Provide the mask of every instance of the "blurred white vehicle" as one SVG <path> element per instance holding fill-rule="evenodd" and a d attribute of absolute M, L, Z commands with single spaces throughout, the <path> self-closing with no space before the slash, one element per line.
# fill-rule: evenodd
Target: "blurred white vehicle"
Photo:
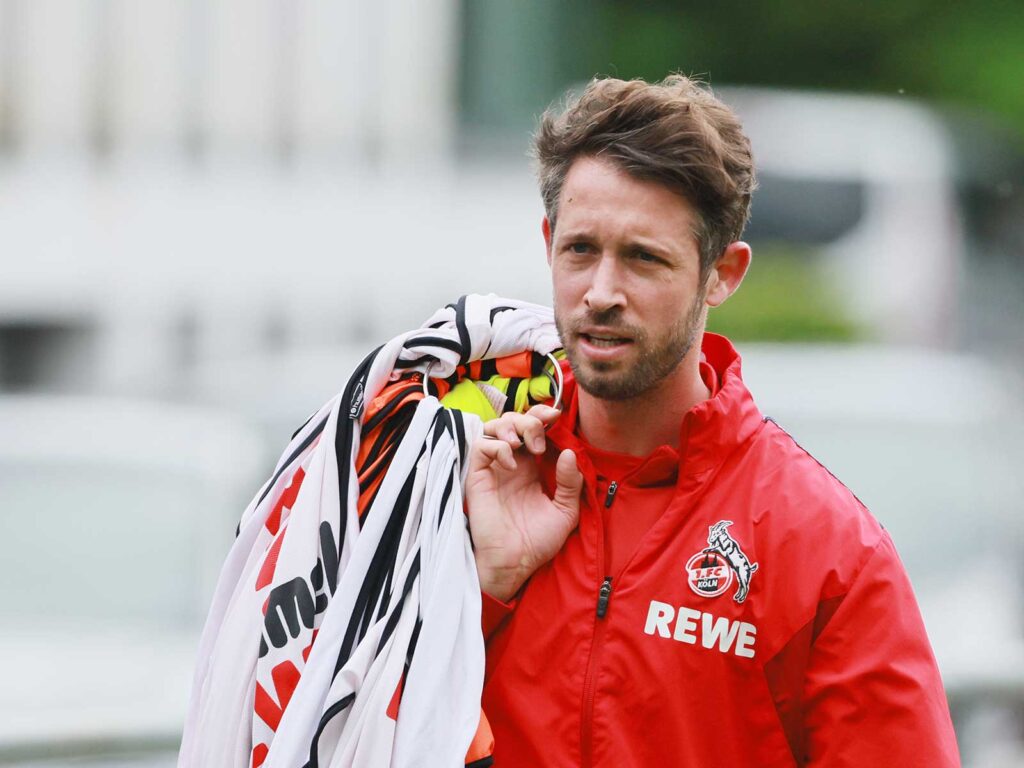
<path fill-rule="evenodd" d="M 0 691 L 0 761 L 175 749 L 180 736 L 201 623 L 240 512 L 256 488 L 254 480 L 267 471 L 258 434 L 237 419 L 209 409 L 113 399 L 0 396 L 0 558 L 4 571 L 0 584 L 0 655 L 4 660 L 4 679 Z"/>
<path fill-rule="evenodd" d="M 953 180 L 954 147 L 936 113 L 918 104 L 868 96 L 801 93 L 760 89 L 725 90 L 723 96 L 737 111 L 751 140 L 762 186 L 754 198 L 751 236 L 824 244 L 843 285 L 848 306 L 861 320 L 874 323 L 891 339 L 939 342 L 949 338 L 955 279 L 965 248 Z"/>
<path fill-rule="evenodd" d="M 1024 158 L 1012 139 L 976 116 L 946 112 L 906 97 L 726 87 L 715 90 L 737 111 L 751 140 L 760 186 L 753 199 L 751 222 L 745 237 L 756 245 L 774 242 L 818 251 L 839 290 L 845 309 L 878 339 L 947 348 L 980 343 L 991 349 L 1007 339 L 1017 355 L 1024 358 L 1024 208 Z"/>

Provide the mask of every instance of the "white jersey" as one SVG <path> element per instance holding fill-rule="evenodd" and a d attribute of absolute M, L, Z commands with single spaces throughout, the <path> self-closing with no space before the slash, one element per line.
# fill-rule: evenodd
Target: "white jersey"
<path fill-rule="evenodd" d="M 322 407 L 293 437 L 271 477 L 245 511 L 221 574 L 202 637 L 178 768 L 279 768 L 363 766 L 460 766 L 479 722 L 485 651 L 480 626 L 480 590 L 463 507 L 464 458 L 482 428 L 479 418 L 443 408 L 434 396 L 419 400 L 362 518 L 358 512 L 359 484 L 355 469 L 365 405 L 402 371 L 415 370 L 445 379 L 467 362 L 510 355 L 528 349 L 547 354 L 560 346 L 550 309 L 490 296 L 467 296 L 435 313 L 420 329 L 398 336 L 363 360 L 343 391 Z"/>

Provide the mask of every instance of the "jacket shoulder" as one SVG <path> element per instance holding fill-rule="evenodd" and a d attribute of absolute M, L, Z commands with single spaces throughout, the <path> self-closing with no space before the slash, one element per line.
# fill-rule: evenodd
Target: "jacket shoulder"
<path fill-rule="evenodd" d="M 758 497 L 755 506 L 759 536 L 770 549 L 806 566 L 800 569 L 808 574 L 815 571 L 828 578 L 832 585 L 822 584 L 823 591 L 841 593 L 887 535 L 874 516 L 849 488 L 774 421 L 769 420 L 754 438 L 744 457 L 745 471 L 757 478 Z"/>

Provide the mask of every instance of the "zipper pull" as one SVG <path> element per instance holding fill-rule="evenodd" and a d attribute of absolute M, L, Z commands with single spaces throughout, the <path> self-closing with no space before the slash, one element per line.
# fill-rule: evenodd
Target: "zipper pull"
<path fill-rule="evenodd" d="M 613 502 L 615 495 L 617 491 L 618 485 L 617 481 L 612 481 L 608 488 L 605 499 L 604 504 L 604 508 L 610 508 Z"/>
<path fill-rule="evenodd" d="M 604 618 L 607 612 L 612 590 L 612 576 L 606 576 L 599 590 L 599 596 L 597 606 L 597 618 Z"/>

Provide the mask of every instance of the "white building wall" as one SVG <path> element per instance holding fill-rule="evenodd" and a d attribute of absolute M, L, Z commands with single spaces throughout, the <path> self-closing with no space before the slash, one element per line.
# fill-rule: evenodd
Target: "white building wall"
<path fill-rule="evenodd" d="M 11 55 L 11 87 L 13 131 L 21 152 L 27 155 L 46 154 L 74 155 L 89 152 L 89 138 L 95 116 L 98 30 L 96 22 L 99 3 L 87 0 L 8 0 L 7 17 L 12 28 L 6 39 L 13 48 Z"/>
<path fill-rule="evenodd" d="M 369 153 L 375 162 L 430 157 L 450 147 L 456 118 L 457 0 L 331 0 L 0 0 L 0 61 L 8 72 L 0 81 L 0 99 L 10 96 L 12 126 L 22 154 L 86 155 L 95 149 L 96 134 L 109 133 L 113 154 L 150 157 L 181 150 L 189 137 L 203 146 L 210 158 L 273 160 L 286 156 L 356 160 Z"/>
<path fill-rule="evenodd" d="M 119 154 L 131 157 L 161 156 L 181 152 L 185 140 L 190 99 L 198 84 L 190 79 L 194 70 L 188 61 L 192 49 L 188 38 L 194 3 L 187 0 L 112 0 L 110 10 L 109 109 L 112 139 Z"/>
<path fill-rule="evenodd" d="M 416 170 L 425 167 L 447 179 L 456 120 L 457 0 L 0 0 L 0 106 L 0 128 L 14 138 L 6 155 L 0 155 L 0 330 L 26 324 L 51 329 L 82 348 L 45 368 L 50 389 L 164 395 L 183 392 L 188 367 L 212 360 L 260 355 L 279 347 L 323 346 L 353 340 L 353 329 L 374 330 L 378 313 L 394 315 L 376 296 L 389 296 L 387 280 L 441 251 L 444 231 L 429 241 L 395 219 L 402 209 L 418 209 L 423 195 L 451 195 Z"/>

